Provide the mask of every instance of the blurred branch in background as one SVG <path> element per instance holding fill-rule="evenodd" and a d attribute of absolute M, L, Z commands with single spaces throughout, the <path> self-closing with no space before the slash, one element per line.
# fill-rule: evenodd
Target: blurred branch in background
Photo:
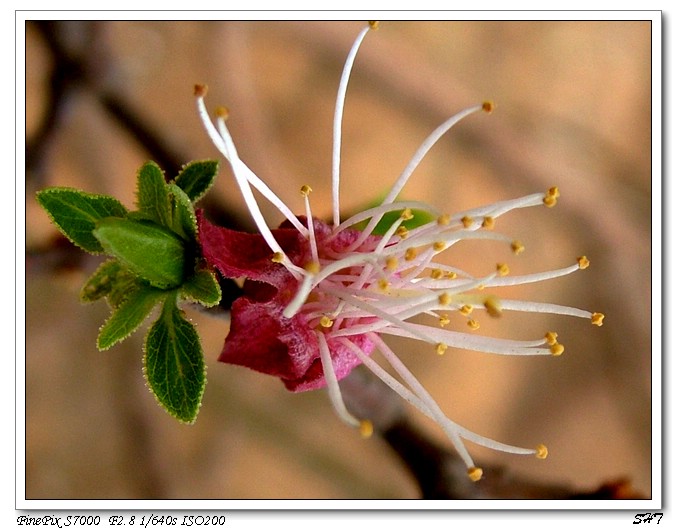
<path fill-rule="evenodd" d="M 577 160 L 567 169 L 569 198 L 561 207 L 570 209 L 571 230 L 584 236 L 582 243 L 605 259 L 597 259 L 599 287 L 586 292 L 586 305 L 605 309 L 614 323 L 593 353 L 600 356 L 584 363 L 593 381 L 603 377 L 619 396 L 630 392 L 635 398 L 613 409 L 624 416 L 629 443 L 647 452 L 639 461 L 650 463 L 650 409 L 646 381 L 649 341 L 648 278 L 636 278 L 648 254 L 647 222 L 643 220 L 650 186 L 641 176 L 646 170 L 646 160 L 631 150 L 619 153 L 618 145 L 578 119 L 569 121 L 564 110 L 558 115 L 544 103 L 533 100 L 534 106 L 519 106 L 520 120 L 485 124 L 469 121 L 459 142 L 474 155 L 481 144 L 492 147 L 479 153 L 483 161 L 509 177 L 505 184 L 520 191 L 545 188 L 552 184 L 553 172 L 544 171 L 543 158 L 563 157 L 585 145 Z M 67 115 L 77 99 L 93 98 L 109 119 L 148 156 L 173 176 L 195 151 L 164 130 L 156 117 L 134 95 L 134 86 L 125 92 L 109 80 L 118 72 L 117 57 L 109 47 L 113 37 L 107 22 L 34 22 L 30 27 L 29 46 L 44 46 L 49 66 L 42 85 L 43 111 L 26 142 L 27 202 L 37 188 L 58 184 L 51 155 L 68 123 Z M 546 473 L 538 481 L 487 462 L 484 479 L 478 485 L 469 482 L 460 459 L 409 420 L 388 394 L 357 372 L 344 381 L 354 410 L 365 410 L 364 417 L 382 416 L 375 428 L 414 477 L 422 498 L 466 499 L 471 498 L 636 498 L 644 496 L 622 477 L 627 471 L 615 471 L 614 462 L 626 449 L 613 453 L 606 467 L 613 482 L 585 487 L 550 478 Z M 242 126 L 245 153 L 270 157 L 257 163 L 272 169 L 284 186 L 299 187 L 285 179 L 294 173 L 287 159 L 291 134 L 275 147 L 267 144 L 275 127 L 284 129 L 288 118 L 260 80 L 262 74 L 251 69 L 261 43 L 270 48 L 272 27 L 281 43 L 303 37 L 301 57 L 289 71 L 302 71 L 308 62 L 318 63 L 337 73 L 354 33 L 341 24 L 265 23 L 260 33 L 245 23 L 204 24 L 196 33 L 205 39 L 199 45 L 210 50 L 210 40 L 226 39 L 223 58 L 232 94 L 240 94 L 237 115 L 255 117 Z M 449 110 L 477 100 L 476 91 L 455 79 L 445 64 L 426 58 L 423 48 L 409 47 L 408 40 L 386 35 L 372 48 L 364 47 L 358 71 L 400 112 L 417 117 L 426 127 L 447 117 Z M 138 363 L 130 370 L 128 361 L 141 351 L 127 353 L 108 375 L 114 383 L 116 425 L 124 427 L 121 446 L 131 486 L 98 490 L 100 495 L 165 498 L 186 494 L 184 488 L 170 484 L 173 474 L 157 451 L 159 433 L 167 432 L 138 400 L 151 397 L 128 390 L 138 387 Z M 58 239 L 28 239 L 27 264 L 29 278 L 94 267 L 80 251 Z M 202 205 L 216 224 L 244 230 L 251 226 L 221 192 L 204 198 Z M 545 152 L 529 155 L 544 128 L 542 122 L 553 123 L 558 142 L 576 137 L 577 144 L 562 148 L 564 153 Z M 205 424 L 216 419 L 215 427 L 198 436 L 208 447 L 227 437 L 218 418 L 203 410 Z M 28 447 L 29 473 L 38 474 L 45 461 L 38 444 Z M 58 496 L 62 489 L 33 485 L 27 476 L 28 496 Z M 221 308 L 225 310 L 240 291 L 231 283 L 224 283 L 227 293 Z M 531 409 L 518 403 L 516 424 L 529 424 Z M 228 493 L 215 489 L 201 496 L 228 497 Z M 184 90 L 189 94 L 193 83 L 204 81 L 186 77 Z M 408 488 L 392 488 L 395 495 L 410 494 Z M 93 342 L 74 355 L 89 355 Z M 639 300 L 640 310 L 608 310 L 633 306 Z M 312 113 L 313 95 L 309 95 L 307 112 Z M 36 409 L 33 400 L 27 407 L 27 415 Z M 173 38 L 181 39 L 181 32 L 169 30 Z M 29 316 L 29 330 L 39 325 Z M 232 471 L 224 470 L 222 481 L 227 481 Z M 550 414 L 565 414 L 564 405 Z M 237 444 L 237 432 L 227 445 Z M 576 165 L 592 159 L 593 166 Z M 223 391 L 215 391 L 215 398 L 223 398 Z M 445 87 L 444 98 L 435 86 Z M 37 398 L 29 391 L 28 400 Z"/>

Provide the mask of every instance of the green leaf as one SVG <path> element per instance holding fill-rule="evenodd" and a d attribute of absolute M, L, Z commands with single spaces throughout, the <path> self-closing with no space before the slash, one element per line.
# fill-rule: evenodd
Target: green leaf
<path fill-rule="evenodd" d="M 136 276 L 119 262 L 117 259 L 111 259 L 101 264 L 85 283 L 80 292 L 80 300 L 84 303 L 93 302 L 107 296 L 112 307 L 116 307 L 126 297 L 128 293 L 137 288 Z M 118 303 L 114 303 L 117 299 Z"/>
<path fill-rule="evenodd" d="M 173 232 L 154 223 L 131 219 L 110 218 L 99 221 L 94 233 L 107 253 L 117 258 L 132 271 L 155 286 L 160 288 L 167 289 L 179 286 L 184 279 L 185 257 L 184 242 Z"/>
<path fill-rule="evenodd" d="M 149 387 L 159 402 L 172 416 L 185 423 L 193 423 L 197 416 L 206 384 L 206 371 L 203 354 L 198 335 L 193 325 L 184 318 L 177 306 L 175 296 L 167 296 L 165 300 L 160 318 L 153 324 L 146 338 L 144 368 Z"/>
<path fill-rule="evenodd" d="M 219 303 L 221 296 L 221 289 L 217 280 L 213 273 L 207 270 L 201 270 L 186 281 L 181 288 L 181 295 L 185 298 L 198 302 L 207 307 L 211 307 Z"/>
<path fill-rule="evenodd" d="M 48 188 L 37 193 L 37 200 L 46 211 L 52 221 L 63 234 L 72 242 L 86 251 L 94 254 L 103 252 L 104 250 L 101 244 L 93 234 L 97 222 L 108 217 L 126 217 L 127 209 L 118 201 L 112 197 L 103 195 L 96 195 L 70 188 Z"/>
<path fill-rule="evenodd" d="M 194 161 L 186 164 L 174 181 L 188 196 L 193 203 L 199 200 L 208 190 L 212 185 L 217 175 L 218 169 L 218 162 L 213 160 L 207 160 L 203 161 Z"/>
<path fill-rule="evenodd" d="M 151 161 L 144 164 L 137 173 L 137 204 L 139 215 L 145 218 L 167 227 L 171 226 L 171 207 L 168 189 L 163 173 L 159 166 L 154 162 Z"/>
<path fill-rule="evenodd" d="M 162 298 L 167 296 L 167 292 L 148 286 L 144 286 L 129 294 L 127 299 L 113 312 L 111 316 L 101 328 L 97 341 L 97 346 L 99 350 L 104 350 L 108 349 L 116 343 L 123 340 L 133 333 L 143 322 L 148 316 L 156 305 Z"/>
<path fill-rule="evenodd" d="M 197 220 L 193 206 L 187 194 L 175 184 L 170 184 L 169 188 L 172 198 L 172 227 L 174 231 L 188 241 L 195 241 L 197 238 Z"/>

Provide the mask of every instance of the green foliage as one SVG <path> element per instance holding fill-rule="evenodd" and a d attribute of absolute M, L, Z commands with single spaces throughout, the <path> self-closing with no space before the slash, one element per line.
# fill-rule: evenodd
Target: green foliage
<path fill-rule="evenodd" d="M 116 343 L 125 339 L 135 331 L 149 315 L 159 301 L 166 297 L 166 293 L 159 289 L 148 286 L 142 286 L 131 293 L 118 307 L 114 309 L 110 317 L 100 330 L 97 340 L 97 347 L 101 350 L 107 350 Z"/>
<path fill-rule="evenodd" d="M 211 271 L 203 270 L 198 272 L 182 285 L 181 295 L 185 298 L 198 302 L 207 307 L 211 307 L 219 303 L 221 299 L 221 289 L 215 276 Z"/>
<path fill-rule="evenodd" d="M 218 170 L 218 164 L 216 161 L 209 160 L 205 161 L 194 161 L 184 167 L 175 180 L 176 185 L 182 189 L 193 203 L 197 202 L 208 190 L 212 185 L 216 177 Z"/>
<path fill-rule="evenodd" d="M 170 193 L 162 171 L 156 163 L 150 161 L 143 165 L 137 173 L 137 206 L 139 215 L 163 226 L 170 226 L 171 220 Z"/>
<path fill-rule="evenodd" d="M 194 203 L 206 193 L 216 177 L 218 166 L 216 161 L 200 161 L 187 164 L 173 181 L 167 183 L 161 169 L 153 162 L 145 163 L 137 173 L 136 211 L 129 211 L 113 197 L 92 194 L 69 188 L 51 188 L 38 192 L 37 199 L 58 229 L 77 246 L 93 254 L 105 253 L 110 256 L 90 277 L 80 291 L 81 302 L 92 302 L 105 298 L 111 307 L 111 315 L 102 327 L 97 340 L 97 348 L 106 350 L 131 335 L 161 305 L 160 314 L 146 335 L 144 364 L 147 383 L 161 405 L 173 416 L 183 422 L 192 423 L 197 416 L 206 382 L 203 354 L 196 330 L 184 316 L 178 305 L 183 299 L 209 306 L 218 304 L 222 294 L 215 276 L 203 267 L 196 255 L 198 233 Z"/>
<path fill-rule="evenodd" d="M 93 231 L 99 221 L 108 217 L 124 217 L 127 213 L 126 208 L 118 201 L 112 197 L 92 194 L 68 188 L 50 188 L 37 193 L 37 199 L 41 206 L 46 210 L 52 221 L 63 234 L 72 242 L 86 251 L 95 254 L 100 253 L 104 251 L 98 239 L 94 236 Z"/>
<path fill-rule="evenodd" d="M 196 419 L 206 383 L 206 370 L 203 354 L 198 335 L 193 325 L 183 317 L 176 303 L 175 297 L 166 296 L 160 317 L 152 326 L 146 338 L 144 368 L 149 387 L 161 405 L 173 416 L 182 422 L 191 423 Z"/>
<path fill-rule="evenodd" d="M 110 217 L 99 221 L 93 232 L 107 253 L 112 256 L 134 273 L 147 281 L 152 285 L 164 289 L 175 288 L 181 284 L 183 279 L 186 255 L 185 243 L 176 233 L 167 228 L 149 221 L 140 221 L 131 219 Z"/>
<path fill-rule="evenodd" d="M 136 276 L 114 258 L 101 264 L 97 270 L 92 274 L 83 287 L 80 294 L 80 298 L 83 303 L 92 302 L 96 301 L 102 298 L 107 298 L 112 308 L 116 308 L 137 286 Z"/>
<path fill-rule="evenodd" d="M 193 234 L 197 234 L 197 220 L 191 200 L 181 188 L 174 184 L 170 184 L 169 188 L 171 192 L 171 226 L 176 233 L 189 240 Z"/>

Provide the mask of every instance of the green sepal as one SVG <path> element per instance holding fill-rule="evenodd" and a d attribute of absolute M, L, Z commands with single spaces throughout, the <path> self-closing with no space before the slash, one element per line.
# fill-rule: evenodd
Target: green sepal
<path fill-rule="evenodd" d="M 197 220 L 193 206 L 187 194 L 179 187 L 175 184 L 169 184 L 168 187 L 171 193 L 172 201 L 172 222 L 171 226 L 174 232 L 180 235 L 187 241 L 195 241 L 197 238 Z"/>
<path fill-rule="evenodd" d="M 118 200 L 109 196 L 92 194 L 71 188 L 58 188 L 50 188 L 37 192 L 37 199 L 40 205 L 45 209 L 51 220 L 64 235 L 74 244 L 86 251 L 95 254 L 104 252 L 102 245 L 92 232 L 100 220 L 110 217 L 123 217 L 127 216 L 127 210 Z"/>
<path fill-rule="evenodd" d="M 98 222 L 94 233 L 107 253 L 116 258 L 133 272 L 154 286 L 164 289 L 169 289 L 179 286 L 183 281 L 185 270 L 185 255 L 184 242 L 173 232 L 154 223 L 141 220 L 113 218 L 107 218 Z"/>
<path fill-rule="evenodd" d="M 221 289 L 215 275 L 211 271 L 205 270 L 201 270 L 197 272 L 181 286 L 181 293 L 182 297 L 199 303 L 206 307 L 211 307 L 217 305 L 221 299 Z"/>
<path fill-rule="evenodd" d="M 144 368 L 146 379 L 150 389 L 160 404 L 168 413 L 182 422 L 193 423 L 197 416 L 206 384 L 206 368 L 203 354 L 198 335 L 193 325 L 185 319 L 176 304 L 176 296 L 168 295 L 165 299 L 160 317 L 151 327 L 147 336 L 145 345 Z"/>
<path fill-rule="evenodd" d="M 187 195 L 193 203 L 199 200 L 209 189 L 213 184 L 217 175 L 218 169 L 218 162 L 213 160 L 205 160 L 203 161 L 194 161 L 185 165 L 175 180 L 176 185 L 180 187 Z"/>
<path fill-rule="evenodd" d="M 149 161 L 140 168 L 137 174 L 137 198 L 136 202 L 139 216 L 153 221 L 159 224 L 167 227 L 171 226 L 171 207 L 170 198 L 167 185 L 162 170 L 155 162 Z"/>
<path fill-rule="evenodd" d="M 162 298 L 167 296 L 166 292 L 147 285 L 139 288 L 128 294 L 127 298 L 119 305 L 101 328 L 97 340 L 97 346 L 100 351 L 107 350 L 116 343 L 122 341 L 134 332 L 143 322 Z"/>
<path fill-rule="evenodd" d="M 99 266 L 82 287 L 80 294 L 80 300 L 84 303 L 94 302 L 106 296 L 112 308 L 117 307 L 127 296 L 132 291 L 138 287 L 137 277 L 128 269 L 122 265 L 115 259 L 110 259 Z"/>

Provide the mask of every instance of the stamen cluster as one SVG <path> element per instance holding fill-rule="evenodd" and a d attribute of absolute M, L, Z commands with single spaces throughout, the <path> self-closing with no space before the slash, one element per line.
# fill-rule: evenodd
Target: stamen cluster
<path fill-rule="evenodd" d="M 533 449 L 510 446 L 479 435 L 451 421 L 384 340 L 385 335 L 402 337 L 427 342 L 432 352 L 443 356 L 451 347 L 505 355 L 561 355 L 565 349 L 552 330 L 531 341 L 500 339 L 478 335 L 480 311 L 496 319 L 505 311 L 552 313 L 586 318 L 599 327 L 604 315 L 554 304 L 498 298 L 490 288 L 539 282 L 569 274 L 590 265 L 584 255 L 565 268 L 512 277 L 505 263 L 494 264 L 480 277 L 437 260 L 444 251 L 466 240 L 502 241 L 517 255 L 525 251 L 523 243 L 493 231 L 499 217 L 520 208 L 555 205 L 560 193 L 555 186 L 545 192 L 495 203 L 452 215 L 416 201 L 395 201 L 411 174 L 438 139 L 460 120 L 479 111 L 492 112 L 493 104 L 484 103 L 465 109 L 439 126 L 423 143 L 381 204 L 340 221 L 339 172 L 342 115 L 347 85 L 355 54 L 372 24 L 361 32 L 348 56 L 339 86 L 334 123 L 333 224 L 312 217 L 310 185 L 300 189 L 305 214 L 297 217 L 271 189 L 240 160 L 225 122 L 226 112 L 220 109 L 214 126 L 204 106 L 205 86 L 196 86 L 198 109 L 210 138 L 232 166 L 235 179 L 260 233 L 244 235 L 213 226 L 201 215 L 199 219 L 203 253 L 208 262 L 227 277 L 245 276 L 245 295 L 233 304 L 231 329 L 221 359 L 279 376 L 292 391 L 307 390 L 326 386 L 337 413 L 347 423 L 358 428 L 363 435 L 370 435 L 373 429 L 368 419 L 356 419 L 344 406 L 338 381 L 359 364 L 363 364 L 398 394 L 441 426 L 466 464 L 472 481 L 481 478 L 482 470 L 475 465 L 464 444 L 464 439 L 498 450 L 546 458 L 547 450 L 542 444 Z M 287 218 L 282 228 L 269 229 L 251 190 L 256 189 Z M 400 215 L 380 236 L 373 233 L 385 216 L 397 211 Z M 399 377 L 395 378 L 371 356 L 377 350 Z M 459 318 L 466 331 L 455 331 L 449 324 Z M 411 227 L 415 214 L 431 220 Z M 419 316 L 427 317 L 432 324 L 421 323 Z M 259 338 L 251 338 L 256 324 Z M 249 352 L 241 350 L 254 340 Z"/>

